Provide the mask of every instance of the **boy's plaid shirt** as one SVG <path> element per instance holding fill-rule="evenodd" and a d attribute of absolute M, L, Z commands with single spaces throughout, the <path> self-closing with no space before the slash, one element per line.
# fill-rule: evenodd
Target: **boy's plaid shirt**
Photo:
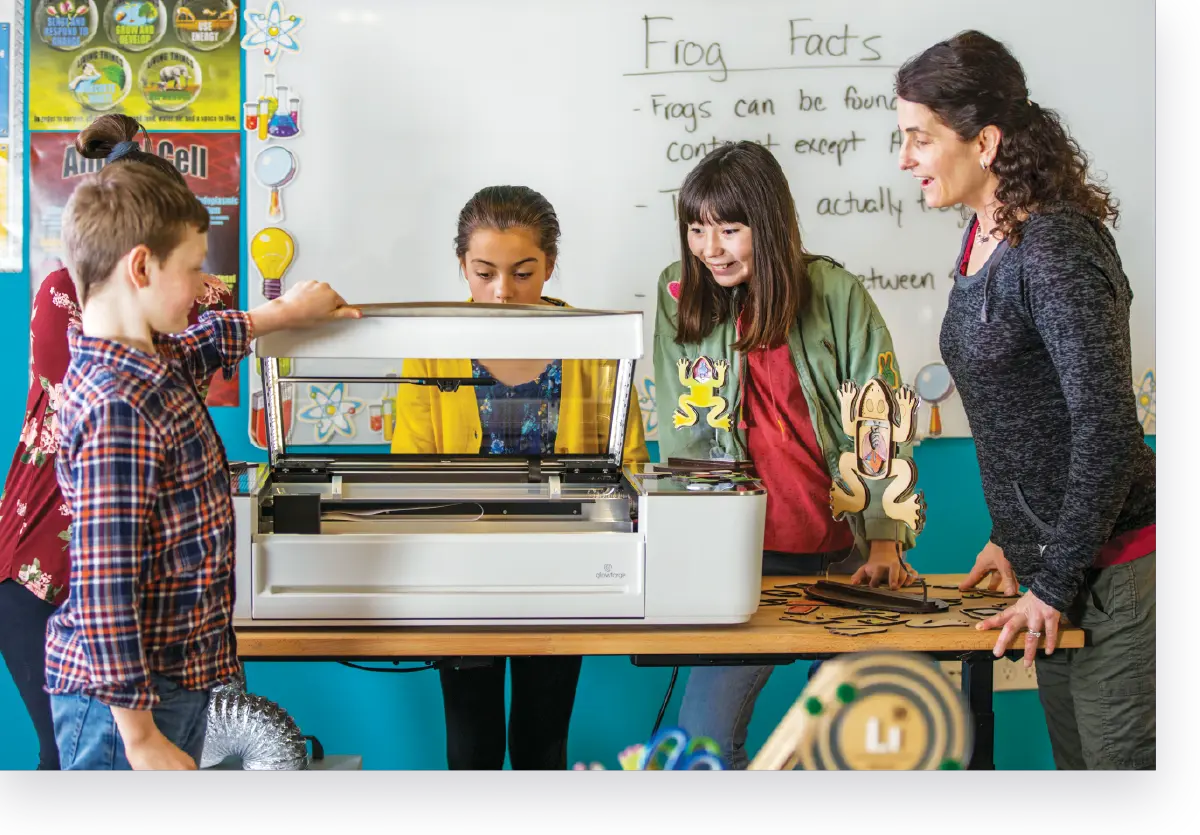
<path fill-rule="evenodd" d="M 233 603 L 234 521 L 227 462 L 223 446 L 194 385 L 221 369 L 229 378 L 248 351 L 252 334 L 249 316 L 240 310 L 204 314 L 198 324 L 182 334 L 155 337 L 158 355 L 151 355 L 110 340 L 87 337 L 74 328 L 69 332 L 71 360 L 64 382 L 66 400 L 59 413 L 62 442 L 57 461 L 57 478 L 74 517 L 70 533 L 71 575 L 69 597 L 48 623 L 46 655 L 47 692 L 82 692 L 116 708 L 147 709 L 159 701 L 149 679 L 152 671 L 178 682 L 186 689 L 204 690 L 229 679 L 239 668 L 231 619 Z"/>

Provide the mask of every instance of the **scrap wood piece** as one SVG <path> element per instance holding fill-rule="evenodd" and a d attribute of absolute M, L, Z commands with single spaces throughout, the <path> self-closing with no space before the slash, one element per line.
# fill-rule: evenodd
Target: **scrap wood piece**
<path fill-rule="evenodd" d="M 930 629 L 954 627 L 966 627 L 972 625 L 970 621 L 958 619 L 948 619 L 925 618 L 905 621 L 904 625 L 910 628 L 923 629 Z"/>
<path fill-rule="evenodd" d="M 836 626 L 826 626 L 825 628 L 830 634 L 840 636 L 855 637 L 874 634 L 887 633 L 888 627 L 876 628 L 865 626 L 841 625 Z"/>
<path fill-rule="evenodd" d="M 929 585 L 928 588 L 935 589 L 957 591 L 961 592 L 965 595 L 970 595 L 980 597 L 987 597 L 1007 599 L 1015 599 L 1021 595 L 1009 595 L 1001 591 L 974 587 L 964 590 L 958 586 L 952 585 Z"/>
<path fill-rule="evenodd" d="M 821 607 L 815 604 L 799 605 L 793 604 L 788 606 L 786 613 L 794 615 L 804 615 L 809 614 Z"/>
<path fill-rule="evenodd" d="M 835 624 L 848 623 L 852 620 L 857 620 L 864 615 L 859 612 L 848 612 L 844 614 L 828 614 L 805 612 L 787 612 L 788 620 L 793 620 L 800 624 L 807 624 L 811 626 L 819 626 L 823 624 Z"/>
<path fill-rule="evenodd" d="M 795 621 L 809 625 L 821 625 L 833 623 L 850 623 L 866 625 L 875 625 L 896 624 L 902 622 L 899 614 L 856 612 L 849 612 L 845 614 L 829 615 L 821 613 L 817 613 L 810 618 L 803 616 L 795 618 Z"/>
<path fill-rule="evenodd" d="M 996 592 L 984 589 L 972 589 L 962 592 L 963 599 L 987 599 L 1014 600 L 1018 599 L 1019 595 L 1008 595 L 1001 592 Z"/>
<path fill-rule="evenodd" d="M 877 626 L 898 625 L 906 623 L 908 620 L 897 616 L 893 617 L 871 616 L 869 617 L 862 617 L 855 619 L 855 623 L 871 626 Z"/>
<path fill-rule="evenodd" d="M 761 596 L 775 598 L 783 598 L 787 599 L 804 597 L 804 591 L 795 591 L 788 589 L 774 588 L 772 589 L 765 589 L 761 591 Z"/>
<path fill-rule="evenodd" d="M 1006 607 L 980 607 L 968 608 L 964 607 L 959 611 L 963 614 L 976 620 L 982 620 L 999 614 L 1004 611 Z"/>

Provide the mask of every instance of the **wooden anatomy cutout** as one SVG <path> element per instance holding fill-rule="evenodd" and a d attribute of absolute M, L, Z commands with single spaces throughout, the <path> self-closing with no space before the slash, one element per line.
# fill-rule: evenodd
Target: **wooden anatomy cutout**
<path fill-rule="evenodd" d="M 839 459 L 840 480 L 835 478 L 830 493 L 831 508 L 835 519 L 841 520 L 849 513 L 860 513 L 871 499 L 866 481 L 890 481 L 882 496 L 883 510 L 888 517 L 903 522 L 916 534 L 920 534 L 927 516 L 923 494 L 914 491 L 917 475 L 915 463 L 899 455 L 899 445 L 911 442 L 916 432 L 919 398 L 909 386 L 903 386 L 895 393 L 881 378 L 875 377 L 861 391 L 854 381 L 844 382 L 840 389 L 842 431 L 854 441 L 854 452 L 844 452 Z"/>

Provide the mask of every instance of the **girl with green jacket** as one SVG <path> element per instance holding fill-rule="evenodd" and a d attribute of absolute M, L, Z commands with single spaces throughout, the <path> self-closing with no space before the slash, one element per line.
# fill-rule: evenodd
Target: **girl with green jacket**
<path fill-rule="evenodd" d="M 654 352 L 661 459 L 749 460 L 768 490 L 763 575 L 819 575 L 836 562 L 855 569 L 852 582 L 898 588 L 917 578 L 902 556 L 913 544 L 913 532 L 884 514 L 877 495 L 862 512 L 836 521 L 830 508 L 831 487 L 839 477 L 838 458 L 855 443 L 841 431 L 839 388 L 851 379 L 861 388 L 878 376 L 895 390 L 902 383 L 889 332 L 871 297 L 856 278 L 831 259 L 807 254 L 802 245 L 794 202 L 782 168 L 768 149 L 745 141 L 714 148 L 684 180 L 678 203 L 682 258 L 659 276 Z M 734 769 L 746 767 L 745 735 L 757 697 L 773 670 L 772 666 L 693 667 L 678 720 L 690 734 L 713 737 Z M 695 385 L 713 386 L 723 407 L 695 410 L 683 406 Z"/>

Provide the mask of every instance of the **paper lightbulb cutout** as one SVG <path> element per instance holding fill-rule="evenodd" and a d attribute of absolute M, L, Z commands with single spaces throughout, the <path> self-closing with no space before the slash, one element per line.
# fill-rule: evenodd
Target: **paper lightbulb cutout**
<path fill-rule="evenodd" d="M 251 258 L 263 278 L 263 296 L 270 301 L 278 297 L 282 294 L 282 279 L 292 262 L 295 251 L 294 240 L 288 232 L 278 227 L 268 227 L 255 234 L 251 242 L 250 249 Z"/>

